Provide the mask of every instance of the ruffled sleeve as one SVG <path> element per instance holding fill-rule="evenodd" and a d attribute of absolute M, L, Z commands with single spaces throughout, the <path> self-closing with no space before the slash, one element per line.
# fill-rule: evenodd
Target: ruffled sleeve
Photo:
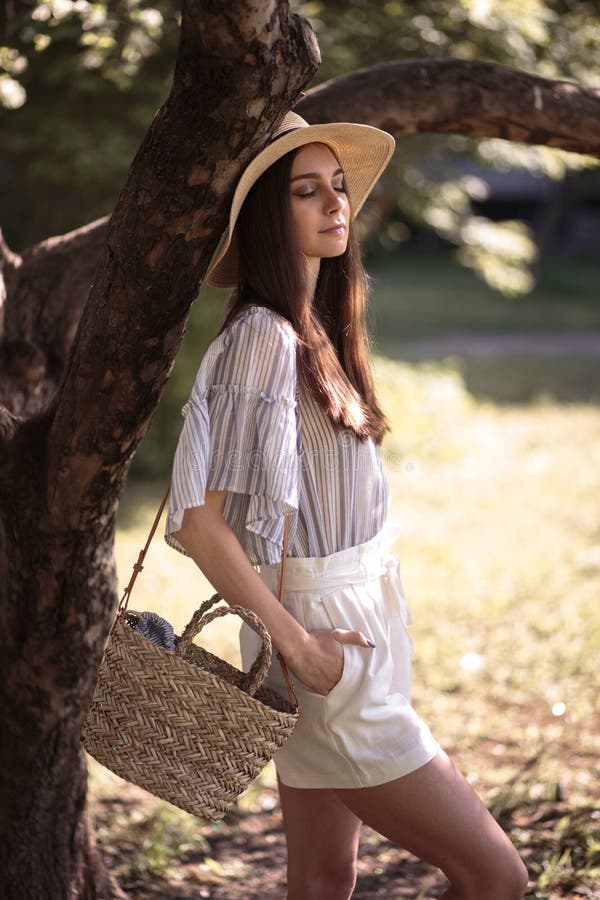
<path fill-rule="evenodd" d="M 203 360 L 190 397 L 183 409 L 184 423 L 174 458 L 170 502 L 165 536 L 168 543 L 183 553 L 183 548 L 172 536 L 181 526 L 185 509 L 204 505 L 206 490 L 225 490 L 235 495 L 228 498 L 222 513 L 245 548 L 252 547 L 251 557 L 257 555 L 255 536 L 270 543 L 264 562 L 278 560 L 283 538 L 284 515 L 298 512 L 298 467 L 296 405 L 296 368 L 295 337 L 292 326 L 283 318 L 259 307 L 253 307 L 238 318 L 212 343 Z"/>

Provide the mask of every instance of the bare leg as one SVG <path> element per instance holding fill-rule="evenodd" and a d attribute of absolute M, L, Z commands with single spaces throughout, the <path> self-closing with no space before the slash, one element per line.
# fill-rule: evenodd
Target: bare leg
<path fill-rule="evenodd" d="M 444 896 L 448 900 L 521 900 L 527 881 L 527 870 L 508 838 L 446 755 L 441 754 L 411 774 L 374 788 L 335 790 L 337 795 L 355 815 L 379 833 L 423 859 L 437 866 L 446 874 L 451 886 Z"/>
<path fill-rule="evenodd" d="M 527 881 L 527 871 L 508 838 L 446 755 L 442 753 L 412 774 L 373 788 L 336 790 L 298 789 L 279 784 L 288 853 L 288 900 L 349 900 L 356 882 L 356 858 L 362 821 L 388 839 L 441 869 L 451 884 L 443 896 L 447 900 L 521 900 Z"/>
<path fill-rule="evenodd" d="M 288 862 L 287 866 L 288 900 L 347 900 L 351 897 L 356 879 L 356 862 L 361 822 L 336 795 L 331 789 L 300 789 L 288 787 L 278 781 L 287 846 Z"/>

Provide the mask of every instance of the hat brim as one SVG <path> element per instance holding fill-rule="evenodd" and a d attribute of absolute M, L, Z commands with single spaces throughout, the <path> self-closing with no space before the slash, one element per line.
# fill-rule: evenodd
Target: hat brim
<path fill-rule="evenodd" d="M 222 236 L 209 265 L 204 281 L 209 286 L 230 288 L 238 285 L 238 259 L 235 226 L 242 206 L 251 188 L 261 175 L 275 162 L 289 152 L 304 145 L 315 142 L 326 144 L 334 154 L 343 170 L 352 219 L 356 217 L 375 184 L 386 167 L 394 151 L 396 141 L 390 134 L 374 127 L 352 123 L 333 123 L 294 128 L 278 137 L 264 148 L 249 164 L 240 178 L 233 197 L 228 226 Z"/>

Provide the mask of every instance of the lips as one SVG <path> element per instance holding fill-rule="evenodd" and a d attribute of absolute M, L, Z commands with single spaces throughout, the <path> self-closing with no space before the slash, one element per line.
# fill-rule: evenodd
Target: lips
<path fill-rule="evenodd" d="M 345 228 L 344 223 L 337 223 L 337 224 L 328 229 L 319 233 L 330 234 L 340 234 L 344 232 Z"/>

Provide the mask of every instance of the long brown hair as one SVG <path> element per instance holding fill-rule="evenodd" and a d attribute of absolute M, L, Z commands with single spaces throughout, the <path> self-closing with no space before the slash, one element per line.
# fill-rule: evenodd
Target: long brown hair
<path fill-rule="evenodd" d="M 346 250 L 340 257 L 322 259 L 313 304 L 307 301 L 306 270 L 293 223 L 290 187 L 291 170 L 296 149 L 275 162 L 253 186 L 240 212 L 236 228 L 239 253 L 239 286 L 231 295 L 219 333 L 249 304 L 262 305 L 279 313 L 291 323 L 297 335 L 297 372 L 316 401 L 336 426 L 353 430 L 362 441 L 371 436 L 378 445 L 390 427 L 376 399 L 369 357 L 371 342 L 366 325 L 366 309 L 369 296 L 369 285 L 352 225 Z"/>

